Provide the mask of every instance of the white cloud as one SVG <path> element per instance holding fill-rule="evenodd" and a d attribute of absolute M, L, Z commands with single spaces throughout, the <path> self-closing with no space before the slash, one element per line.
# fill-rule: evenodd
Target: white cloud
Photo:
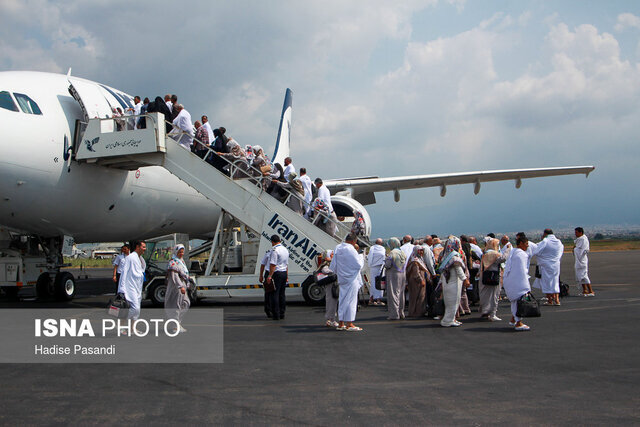
<path fill-rule="evenodd" d="M 628 28 L 636 28 L 640 29 L 640 17 L 630 13 L 624 13 L 617 16 L 617 22 L 615 26 L 615 30 L 621 32 Z"/>

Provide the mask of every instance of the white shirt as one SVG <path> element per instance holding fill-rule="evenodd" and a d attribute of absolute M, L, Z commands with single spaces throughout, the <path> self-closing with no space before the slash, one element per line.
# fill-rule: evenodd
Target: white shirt
<path fill-rule="evenodd" d="M 330 192 L 327 187 L 326 187 L 323 183 L 319 189 L 318 187 L 318 198 L 323 201 L 328 208 L 331 213 L 334 211 L 331 201 L 331 196 Z"/>
<path fill-rule="evenodd" d="M 173 125 L 177 128 L 186 133 L 181 135 L 180 139 L 178 140 L 179 144 L 188 149 L 189 149 L 192 143 L 194 132 L 190 114 L 187 110 L 183 108 L 173 121 Z"/>
<path fill-rule="evenodd" d="M 166 104 L 170 112 L 174 111 L 173 110 L 173 103 L 171 101 L 167 101 Z"/>
<path fill-rule="evenodd" d="M 276 265 L 275 270 L 280 272 L 287 271 L 288 267 L 289 251 L 280 243 L 272 247 L 271 252 L 269 259 L 269 265 Z"/>
<path fill-rule="evenodd" d="M 371 275 L 375 277 L 381 274 L 381 267 L 385 260 L 386 256 L 386 252 L 383 246 L 375 244 L 369 249 L 367 260 L 369 267 Z"/>
<path fill-rule="evenodd" d="M 124 264 L 124 260 L 126 257 L 123 253 L 119 253 L 114 259 L 112 263 L 113 266 L 117 266 L 117 273 L 122 274 L 123 264 Z"/>
<path fill-rule="evenodd" d="M 271 249 L 270 249 L 268 250 L 267 250 L 261 261 L 260 265 L 264 266 L 268 268 L 268 264 L 271 254 Z"/>
<path fill-rule="evenodd" d="M 214 139 L 215 139 L 213 134 L 212 129 L 209 123 L 209 122 L 202 124 L 202 126 L 206 129 L 208 136 L 209 140 L 209 144 L 213 143 Z"/>
<path fill-rule="evenodd" d="M 307 203 L 311 203 L 313 194 L 312 191 L 312 184 L 311 180 L 307 174 L 305 174 L 299 178 L 303 185 L 305 196 L 304 198 Z"/>
<path fill-rule="evenodd" d="M 293 164 L 291 163 L 285 167 L 284 170 L 284 177 L 288 182 L 288 177 L 290 173 L 294 172 L 295 174 L 295 168 Z"/>

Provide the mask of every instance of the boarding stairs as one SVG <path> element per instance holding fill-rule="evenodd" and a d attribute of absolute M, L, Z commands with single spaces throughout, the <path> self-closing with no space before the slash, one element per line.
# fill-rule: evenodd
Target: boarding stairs
<path fill-rule="evenodd" d="M 133 170 L 147 166 L 161 166 L 216 204 L 226 213 L 267 239 L 272 234 L 279 234 L 285 246 L 311 261 L 315 260 L 315 256 L 325 250 L 334 248 L 349 231 L 345 225 L 336 221 L 336 236 L 330 235 L 263 190 L 261 172 L 254 169 L 250 178 L 233 179 L 212 166 L 205 159 L 216 154 L 211 149 L 203 159 L 178 144 L 174 138 L 180 138 L 180 134 L 170 136 L 165 134 L 165 121 L 160 113 L 145 114 L 147 125 L 146 129 L 123 129 L 117 132 L 114 119 L 89 119 L 81 139 L 76 145 L 75 160 L 115 168 Z M 229 162 L 231 177 L 238 166 Z M 287 197 L 299 197 L 288 191 Z"/>

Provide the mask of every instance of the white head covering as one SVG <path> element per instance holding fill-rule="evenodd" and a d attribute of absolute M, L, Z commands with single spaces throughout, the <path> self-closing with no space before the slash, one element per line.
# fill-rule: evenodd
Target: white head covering
<path fill-rule="evenodd" d="M 181 249 L 185 249 L 184 245 L 178 244 L 173 248 L 172 258 L 169 260 L 167 268 L 169 270 L 173 270 L 179 273 L 184 276 L 188 276 L 188 270 L 184 261 L 182 257 L 178 257 L 178 253 Z"/>

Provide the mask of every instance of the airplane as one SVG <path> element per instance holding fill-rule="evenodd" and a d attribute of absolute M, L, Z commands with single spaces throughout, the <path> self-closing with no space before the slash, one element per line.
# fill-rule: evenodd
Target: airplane
<path fill-rule="evenodd" d="M 7 286 L 8 282 L 2 275 L 1 257 L 16 256 L 14 234 L 22 235 L 23 252 L 36 245 L 47 253 L 47 267 L 41 268 L 37 284 L 38 292 L 54 294 L 63 299 L 72 299 L 75 288 L 72 275 L 60 272 L 64 237 L 72 237 L 75 243 L 128 241 L 175 233 L 186 233 L 192 238 L 211 239 L 221 213 L 220 207 L 160 166 L 141 167 L 136 170 L 125 170 L 73 161 L 83 123 L 94 117 L 111 117 L 113 109 L 119 107 L 124 110 L 133 107 L 133 97 L 122 91 L 106 85 L 70 75 L 27 71 L 0 71 L 0 197 L 0 286 Z M 363 214 L 369 233 L 371 229 L 371 220 L 364 206 L 375 203 L 375 192 L 392 191 L 397 202 L 401 190 L 439 186 L 441 196 L 445 196 L 448 185 L 472 184 L 477 195 L 482 182 L 513 180 L 518 189 L 523 179 L 574 174 L 590 174 L 595 166 L 574 166 L 530 169 L 520 169 L 380 178 L 376 176 L 324 180 L 332 195 L 332 202 L 338 216 L 352 216 L 356 210 Z M 293 92 L 287 89 L 273 158 L 273 162 L 282 162 L 290 153 L 290 134 Z"/>

